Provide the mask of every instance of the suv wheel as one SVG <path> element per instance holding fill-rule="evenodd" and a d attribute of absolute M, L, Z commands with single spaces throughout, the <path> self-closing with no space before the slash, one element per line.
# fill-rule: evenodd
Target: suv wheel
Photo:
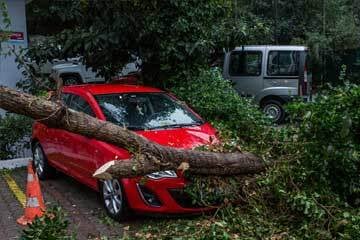
<path fill-rule="evenodd" d="M 32 150 L 33 156 L 33 160 L 34 168 L 40 180 L 44 180 L 48 178 L 54 174 L 55 170 L 55 169 L 50 166 L 41 146 L 39 142 L 36 142 L 33 147 Z"/>
<path fill-rule="evenodd" d="M 263 111 L 274 123 L 278 123 L 278 124 L 283 122 L 285 117 L 285 112 L 283 106 L 283 105 L 280 101 L 274 100 L 267 100 L 262 106 Z"/>
<path fill-rule="evenodd" d="M 105 180 L 100 182 L 100 192 L 103 205 L 108 215 L 112 218 L 118 221 L 123 220 L 126 216 L 127 210 L 126 201 L 123 189 L 121 183 L 116 179 L 108 179 L 110 180 Z"/>

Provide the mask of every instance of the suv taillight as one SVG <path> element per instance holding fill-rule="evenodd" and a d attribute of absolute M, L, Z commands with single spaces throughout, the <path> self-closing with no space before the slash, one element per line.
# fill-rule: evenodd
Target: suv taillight
<path fill-rule="evenodd" d="M 308 79 L 307 67 L 305 64 L 304 69 L 304 80 L 302 88 L 303 92 L 302 90 L 303 96 L 304 94 L 307 95 Z"/>
<path fill-rule="evenodd" d="M 299 92 L 299 96 L 307 95 L 308 79 L 307 67 L 305 63 L 304 67 L 303 76 L 304 77 L 299 79 L 299 87 L 298 85 Z"/>

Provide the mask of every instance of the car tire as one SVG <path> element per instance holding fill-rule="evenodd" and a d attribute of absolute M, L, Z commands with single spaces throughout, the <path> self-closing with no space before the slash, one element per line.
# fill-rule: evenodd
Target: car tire
<path fill-rule="evenodd" d="M 120 221 L 125 220 L 128 214 L 128 211 L 125 194 L 121 183 L 118 179 L 110 179 L 108 180 L 104 180 L 100 182 L 100 194 L 102 203 L 109 217 L 110 217 L 117 221 Z"/>
<path fill-rule="evenodd" d="M 40 180 L 44 180 L 54 176 L 55 172 L 55 169 L 49 165 L 48 161 L 45 154 L 39 142 L 35 142 L 32 147 L 33 161 L 33 165 L 34 169 L 38 176 Z"/>
<path fill-rule="evenodd" d="M 283 122 L 285 118 L 285 111 L 281 102 L 277 100 L 269 100 L 262 104 L 262 109 L 266 116 L 267 115 L 272 121 L 273 122 L 279 124 Z"/>

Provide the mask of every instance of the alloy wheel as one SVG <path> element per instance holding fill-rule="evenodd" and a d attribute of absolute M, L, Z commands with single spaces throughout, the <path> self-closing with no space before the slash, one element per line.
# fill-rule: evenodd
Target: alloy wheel
<path fill-rule="evenodd" d="M 280 119 L 282 112 L 281 108 L 277 105 L 272 103 L 267 105 L 264 108 L 264 112 L 273 122 L 277 122 Z"/>
<path fill-rule="evenodd" d="M 109 180 L 105 180 L 103 183 L 103 189 L 102 187 L 104 201 L 106 209 L 112 214 L 115 215 L 119 214 L 122 210 L 123 206 L 123 198 L 121 186 L 118 180 L 116 179 L 113 179 Z"/>
<path fill-rule="evenodd" d="M 38 175 L 42 175 L 44 171 L 45 165 L 44 155 L 43 155 L 42 151 L 39 146 L 36 146 L 33 156 L 35 168 Z"/>

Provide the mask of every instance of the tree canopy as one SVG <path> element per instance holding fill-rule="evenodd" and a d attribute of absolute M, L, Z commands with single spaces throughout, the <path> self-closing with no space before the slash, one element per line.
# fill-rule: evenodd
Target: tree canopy
<path fill-rule="evenodd" d="M 190 71 L 200 65 L 210 65 L 222 58 L 223 50 L 246 44 L 304 44 L 311 48 L 315 69 L 315 81 L 320 81 L 320 75 L 328 79 L 339 74 L 341 64 L 349 64 L 348 71 L 357 70 L 352 64 L 355 60 L 355 51 L 359 46 L 359 3 L 354 0 L 305 1 L 259 0 L 227 0 L 197 1 L 193 0 L 181 1 L 177 0 L 125 1 L 72 0 L 64 1 L 41 0 L 28 3 L 29 33 L 34 34 L 41 34 L 49 36 L 46 43 L 32 46 L 31 56 L 38 60 L 69 57 L 82 55 L 86 64 L 100 70 L 103 75 L 110 76 L 128 61 L 131 54 L 138 54 L 144 61 L 143 69 L 146 80 L 161 86 L 164 80 L 174 75 L 178 75 L 185 71 Z"/>
<path fill-rule="evenodd" d="M 73 56 L 77 54 L 84 56 L 87 65 L 100 69 L 105 74 L 112 74 L 128 61 L 131 53 L 139 54 L 145 63 L 143 69 L 148 79 L 162 79 L 185 70 L 191 69 L 199 65 L 210 64 L 224 48 L 230 48 L 241 43 L 247 43 L 251 39 L 257 43 L 267 43 L 263 37 L 267 34 L 267 29 L 258 18 L 243 14 L 238 17 L 231 1 L 173 1 L 152 0 L 148 1 L 83 1 L 72 4 L 67 1 L 56 2 L 49 8 L 51 0 L 40 3 L 30 3 L 29 10 L 31 23 L 48 22 L 56 21 L 60 22 L 55 29 L 53 37 L 49 39 L 53 46 L 61 46 L 63 50 L 59 51 L 49 48 L 34 48 L 38 59 Z M 39 29 L 33 28 L 35 33 L 48 32 L 48 25 L 39 24 L 46 27 Z M 71 8 L 67 8 L 70 3 Z"/>

